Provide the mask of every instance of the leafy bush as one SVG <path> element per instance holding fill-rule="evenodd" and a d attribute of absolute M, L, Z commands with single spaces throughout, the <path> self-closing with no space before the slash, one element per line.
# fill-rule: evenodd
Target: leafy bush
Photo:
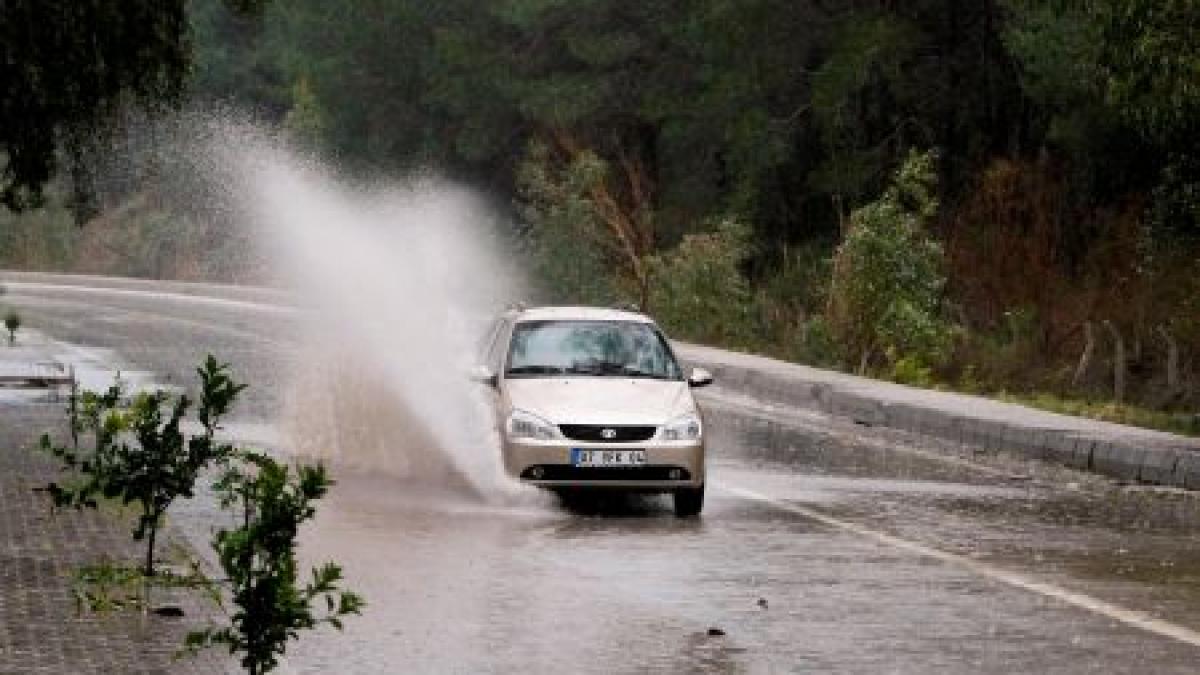
<path fill-rule="evenodd" d="M 122 392 L 117 384 L 103 394 L 85 393 L 77 399 L 73 391 L 69 407 L 72 439 L 71 447 L 54 446 L 49 436 L 43 434 L 40 447 L 62 460 L 64 468 L 76 470 L 83 478 L 78 484 L 65 486 L 53 482 L 46 488 L 57 506 L 96 507 L 96 496 L 119 500 L 125 504 L 136 503 L 141 510 L 133 535 L 137 541 L 147 540 L 142 574 L 153 577 L 156 536 L 166 510 L 178 497 L 191 497 L 201 470 L 230 456 L 233 447 L 215 442 L 214 436 L 220 420 L 246 385 L 234 383 L 228 374 L 228 368 L 209 356 L 198 371 L 201 382 L 201 395 L 197 418 L 203 431 L 188 438 L 180 428 L 192 402 L 186 395 L 173 399 L 163 390 L 137 396 L 129 408 L 121 408 Z M 89 452 L 79 448 L 80 433 L 91 433 L 95 444 Z"/>
<path fill-rule="evenodd" d="M 835 252 L 829 308 L 830 326 L 849 360 L 858 360 L 860 372 L 882 357 L 889 365 L 907 356 L 925 365 L 937 364 L 945 355 L 956 331 L 944 315 L 943 294 L 946 281 L 941 247 L 924 230 L 923 226 L 937 211 L 935 160 L 934 154 L 911 154 L 896 174 L 882 198 L 853 212 L 845 239 Z"/>
<path fill-rule="evenodd" d="M 337 588 L 343 572 L 334 562 L 311 570 L 311 581 L 299 587 L 296 541 L 300 525 L 314 516 L 313 502 L 325 495 L 332 482 L 321 465 L 299 465 L 294 475 L 288 467 L 262 454 L 241 453 L 243 464 L 231 466 L 216 486 L 224 506 L 238 508 L 242 515 L 242 526 L 217 532 L 213 544 L 237 608 L 228 627 L 212 627 L 188 634 L 187 645 L 192 650 L 219 644 L 227 646 L 231 653 L 242 652 L 242 664 L 252 675 L 273 670 L 298 630 L 313 628 L 325 622 L 340 629 L 342 616 L 360 614 L 365 605 L 360 595 Z M 326 611 L 319 615 L 313 612 L 312 604 L 323 597 Z"/>
<path fill-rule="evenodd" d="M 901 357 L 892 364 L 891 379 L 896 382 L 913 386 L 927 388 L 934 387 L 935 381 L 931 368 L 923 363 L 918 357 L 910 355 Z"/>
<path fill-rule="evenodd" d="M 96 507 L 100 496 L 141 506 L 134 539 L 147 541 L 144 566 L 138 570 L 106 562 L 77 571 L 76 601 L 97 611 L 145 607 L 149 586 L 203 588 L 222 604 L 222 588 L 228 585 L 236 608 L 227 627 L 214 626 L 188 635 L 185 647 L 190 651 L 218 643 L 243 654 L 242 665 L 251 673 L 265 673 L 275 668 L 288 640 L 296 638 L 298 630 L 328 623 L 340 629 L 343 616 L 360 613 L 365 604 L 359 595 L 338 589 L 342 569 L 332 562 L 313 569 L 309 583 L 297 585 L 296 540 L 300 525 L 315 515 L 314 501 L 325 495 L 332 483 L 322 466 L 298 466 L 294 475 L 288 467 L 262 454 L 242 451 L 213 440 L 221 419 L 246 385 L 233 382 L 225 366 L 210 355 L 199 369 L 201 392 L 197 417 L 202 432 L 187 438 L 180 429 L 192 401 L 185 395 L 173 400 L 163 391 L 139 395 L 125 408 L 120 380 L 102 394 L 72 390 L 68 409 L 71 434 L 70 447 L 55 447 L 45 435 L 41 446 L 79 474 L 81 481 L 66 487 L 53 482 L 46 488 L 57 506 Z M 167 509 L 178 497 L 191 497 L 201 470 L 218 462 L 226 470 L 215 485 L 223 508 L 236 507 L 242 526 L 217 532 L 213 543 L 225 578 L 209 579 L 194 561 L 190 575 L 155 574 L 155 537 Z M 323 598 L 326 612 L 317 615 L 311 605 Z M 94 446 L 81 451 L 80 439 L 90 435 Z M 135 594 L 126 590 L 137 584 Z"/>
<path fill-rule="evenodd" d="M 801 323 L 798 334 L 791 349 L 793 359 L 801 362 L 820 367 L 835 367 L 839 361 L 841 349 L 831 328 L 829 323 L 823 315 L 814 315 Z"/>
<path fill-rule="evenodd" d="M 739 268 L 749 254 L 749 229 L 736 220 L 726 219 L 718 223 L 715 230 L 708 233 L 686 235 L 674 249 L 652 257 L 649 262 L 652 280 L 651 305 L 658 320 L 679 336 L 711 344 L 742 345 L 752 336 L 751 325 L 753 298 L 747 281 Z"/>

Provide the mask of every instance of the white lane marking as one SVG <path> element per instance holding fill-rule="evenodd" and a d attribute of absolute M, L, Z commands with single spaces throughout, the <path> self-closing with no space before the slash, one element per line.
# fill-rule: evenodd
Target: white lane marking
<path fill-rule="evenodd" d="M 833 517 L 811 508 L 778 499 L 747 489 L 719 482 L 714 487 L 735 496 L 768 505 L 877 542 L 917 555 L 964 568 L 980 576 L 1047 597 L 1086 610 L 1139 629 L 1176 640 L 1195 647 L 1200 647 L 1200 632 L 1150 616 L 1146 614 L 1051 584 L 1039 581 L 1019 573 L 1004 569 L 960 555 L 940 550 Z"/>
<path fill-rule="evenodd" d="M 61 291 L 77 293 L 134 297 L 147 297 L 196 304 L 226 307 L 278 314 L 294 314 L 299 312 L 297 308 L 251 301 L 163 291 L 154 291 L 123 288 L 95 287 L 35 282 L 5 281 L 4 285 L 12 291 L 24 289 L 32 291 L 44 290 L 49 291 Z"/>

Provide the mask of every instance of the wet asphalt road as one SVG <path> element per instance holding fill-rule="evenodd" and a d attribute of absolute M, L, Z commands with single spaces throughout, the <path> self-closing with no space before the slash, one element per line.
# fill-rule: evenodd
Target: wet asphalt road
<path fill-rule="evenodd" d="M 289 652 L 288 667 L 295 672 L 1098 672 L 1194 673 L 1200 670 L 1200 497 L 1122 485 L 1084 474 L 834 420 L 810 412 L 773 409 L 716 387 L 704 395 L 713 484 L 702 520 L 675 520 L 665 499 L 620 499 L 571 512 L 552 505 L 493 507 L 373 472 L 334 470 L 339 483 L 304 536 L 304 555 L 314 561 L 335 558 L 345 566 L 350 585 L 367 596 L 370 608 L 340 633 L 329 631 L 304 639 Z M 156 372 L 166 381 L 187 382 L 194 364 L 210 351 L 233 363 L 239 378 L 256 383 L 236 419 L 248 428 L 270 424 L 281 409 L 277 375 L 298 365 L 295 315 L 165 297 L 13 287 L 7 300 L 21 309 L 29 325 L 62 340 L 113 350 L 122 363 Z M 176 519 L 198 542 L 206 537 L 204 513 Z"/>

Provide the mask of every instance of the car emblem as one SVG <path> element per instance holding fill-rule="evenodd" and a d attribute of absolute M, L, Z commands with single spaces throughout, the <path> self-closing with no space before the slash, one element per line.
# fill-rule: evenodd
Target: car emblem
<path fill-rule="evenodd" d="M 606 428 L 601 430 L 600 434 L 602 438 L 609 440 L 614 439 L 617 434 L 616 430 L 611 428 Z"/>

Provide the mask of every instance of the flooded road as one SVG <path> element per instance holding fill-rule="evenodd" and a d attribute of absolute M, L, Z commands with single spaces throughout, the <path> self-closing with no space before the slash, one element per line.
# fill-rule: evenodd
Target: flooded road
<path fill-rule="evenodd" d="M 662 498 L 613 499 L 603 503 L 488 506 L 454 491 L 418 484 L 383 472 L 334 467 L 338 482 L 303 538 L 303 555 L 314 563 L 333 558 L 344 565 L 350 585 L 369 601 L 365 615 L 348 620 L 345 632 L 321 631 L 290 648 L 287 665 L 293 672 L 747 672 L 1126 672 L 1193 673 L 1200 654 L 1200 499 L 1190 494 L 1120 485 L 1095 476 L 797 411 L 768 407 L 717 387 L 700 398 L 708 425 L 711 487 L 703 519 L 678 521 Z M 181 384 L 208 350 L 232 362 L 240 378 L 256 383 L 235 421 L 247 429 L 267 427 L 284 407 L 278 375 L 296 364 L 296 315 L 164 297 L 11 287 L 10 299 L 37 329 L 63 340 L 116 351 L 127 363 Z M 204 509 L 175 519 L 197 542 L 207 538 Z"/>

